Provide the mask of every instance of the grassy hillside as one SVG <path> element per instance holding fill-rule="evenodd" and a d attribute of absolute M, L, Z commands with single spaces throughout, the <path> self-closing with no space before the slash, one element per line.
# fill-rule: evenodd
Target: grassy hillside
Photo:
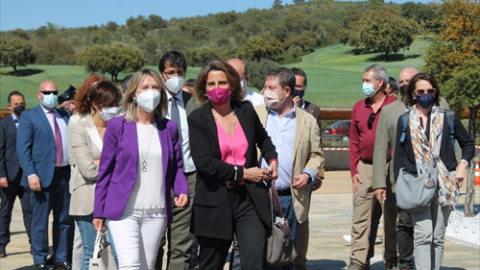
<path fill-rule="evenodd" d="M 378 63 L 384 65 L 391 76 L 396 78 L 403 67 L 408 66 L 423 67 L 424 63 L 422 56 L 429 40 L 418 36 L 409 51 L 402 51 L 397 55 L 393 55 L 391 59 L 398 57 L 398 61 L 391 61 L 386 63 L 381 61 L 381 54 L 355 55 L 351 53 L 352 47 L 341 45 L 335 45 L 319 49 L 312 53 L 303 57 L 301 62 L 287 65 L 287 67 L 299 67 L 306 71 L 308 78 L 308 86 L 306 99 L 321 106 L 340 107 L 352 107 L 354 103 L 364 97 L 361 90 L 361 79 L 364 68 L 374 63 Z M 36 95 L 39 83 L 47 79 L 56 82 L 60 91 L 67 89 L 70 84 L 78 87 L 88 75 L 81 66 L 45 65 L 33 65 L 26 67 L 26 73 L 32 73 L 32 75 L 18 76 L 10 76 L 11 68 L 0 68 L 1 75 L 0 80 L 0 108 L 7 108 L 7 96 L 10 91 L 17 90 L 23 92 L 30 108 L 39 104 Z M 187 78 L 195 78 L 199 71 L 200 67 L 188 67 Z M 159 69 L 154 66 L 148 66 L 155 70 Z M 120 74 L 118 78 L 123 78 L 125 74 Z"/>

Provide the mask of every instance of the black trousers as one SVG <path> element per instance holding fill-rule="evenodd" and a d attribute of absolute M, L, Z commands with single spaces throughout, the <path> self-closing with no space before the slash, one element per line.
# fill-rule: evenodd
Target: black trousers
<path fill-rule="evenodd" d="M 265 257 L 266 259 L 266 242 L 267 234 L 266 229 L 260 220 L 254 208 L 254 206 L 244 186 L 240 186 L 229 190 L 229 198 L 233 215 L 234 231 L 237 237 L 239 249 L 241 265 L 242 269 L 257 270 L 263 270 L 266 266 Z M 232 243 L 232 239 L 222 239 L 207 237 L 197 236 L 200 246 L 199 264 L 200 263 L 199 269 L 206 270 L 222 270 L 224 266 L 228 251 Z"/>
<path fill-rule="evenodd" d="M 414 230 L 410 214 L 401 209 L 397 207 L 398 216 L 397 231 L 397 242 L 399 254 L 399 268 L 410 267 L 412 270 L 414 267 L 413 255 L 414 251 Z"/>
<path fill-rule="evenodd" d="M 20 182 L 22 175 L 22 170 L 19 170 L 19 172 L 14 180 L 9 182 L 9 186 L 6 188 L 0 188 L 0 202 L 1 200 L 0 209 L 0 248 L 5 248 L 10 241 L 10 227 L 12 212 L 16 197 L 20 199 L 22 210 L 25 229 L 29 239 L 29 243 L 31 243 L 30 236 L 32 216 L 32 211 L 30 201 L 30 189 L 20 186 Z"/>

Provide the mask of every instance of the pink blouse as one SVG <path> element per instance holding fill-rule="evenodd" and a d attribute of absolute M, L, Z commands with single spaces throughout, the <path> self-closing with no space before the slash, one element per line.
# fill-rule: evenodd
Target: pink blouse
<path fill-rule="evenodd" d="M 246 155 L 248 147 L 248 142 L 240 122 L 239 121 L 233 135 L 227 134 L 217 120 L 216 123 L 220 149 L 221 153 L 221 157 L 222 161 L 233 165 L 244 166 L 246 162 Z M 239 184 L 242 185 L 246 182 L 242 179 Z"/>

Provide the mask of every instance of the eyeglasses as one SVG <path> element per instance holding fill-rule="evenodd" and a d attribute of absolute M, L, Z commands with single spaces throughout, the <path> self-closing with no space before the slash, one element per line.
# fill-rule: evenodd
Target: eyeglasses
<path fill-rule="evenodd" d="M 46 90 L 44 91 L 40 91 L 42 94 L 47 95 L 53 94 L 56 95 L 58 94 L 58 91 L 52 91 Z"/>
<path fill-rule="evenodd" d="M 370 129 L 371 130 L 373 126 L 373 123 L 375 119 L 376 115 L 376 113 L 371 113 L 368 120 L 367 125 L 368 129 Z"/>
<path fill-rule="evenodd" d="M 428 93 L 430 95 L 435 95 L 436 91 L 436 89 L 432 88 L 428 89 L 416 89 L 414 90 L 416 95 L 419 96 L 421 96 L 425 94 L 426 93 Z"/>

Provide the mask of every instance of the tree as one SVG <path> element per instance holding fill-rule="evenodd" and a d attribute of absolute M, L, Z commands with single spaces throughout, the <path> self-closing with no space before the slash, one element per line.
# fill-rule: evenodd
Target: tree
<path fill-rule="evenodd" d="M 80 61 L 85 67 L 87 72 L 98 72 L 107 73 L 111 75 L 112 80 L 117 80 L 118 74 L 121 72 L 133 72 L 143 67 L 145 61 L 142 52 L 135 47 L 120 43 L 113 43 L 115 44 L 101 45 L 97 45 L 84 52 L 81 56 Z"/>
<path fill-rule="evenodd" d="M 269 59 L 273 59 L 274 56 L 278 55 L 283 52 L 283 47 L 281 42 L 274 37 L 262 37 L 258 36 L 249 39 L 245 42 L 240 50 L 242 57 L 251 60 L 256 60 L 258 61 L 263 58 Z"/>
<path fill-rule="evenodd" d="M 263 89 L 264 84 L 265 74 L 266 74 L 272 69 L 279 66 L 276 62 L 269 60 L 262 60 L 258 61 L 247 61 L 246 64 L 248 68 L 250 76 L 249 85 L 250 85 L 260 90 Z"/>
<path fill-rule="evenodd" d="M 282 7 L 282 0 L 274 0 L 273 4 L 273 8 L 277 8 Z"/>
<path fill-rule="evenodd" d="M 348 43 L 354 46 L 361 48 L 367 51 L 383 52 L 385 61 L 388 61 L 388 55 L 401 49 L 408 49 L 412 42 L 417 31 L 418 26 L 413 20 L 407 19 L 398 14 L 395 10 L 384 8 L 376 8 L 366 11 L 364 14 L 356 23 L 352 24 L 353 28 L 348 31 L 349 33 Z"/>
<path fill-rule="evenodd" d="M 0 41 L 0 61 L 3 65 L 12 67 L 16 75 L 17 71 L 17 66 L 25 66 L 28 64 L 34 63 L 36 58 L 33 52 L 33 46 L 31 42 L 27 40 L 15 36 L 7 38 L 3 37 Z"/>
<path fill-rule="evenodd" d="M 305 0 L 293 0 L 293 4 L 296 4 L 305 2 Z"/>
<path fill-rule="evenodd" d="M 37 64 L 46 64 L 50 65 L 67 64 L 75 64 L 75 52 L 71 45 L 67 40 L 50 37 L 45 39 L 44 39 L 37 43 L 35 49 L 36 60 Z"/>

